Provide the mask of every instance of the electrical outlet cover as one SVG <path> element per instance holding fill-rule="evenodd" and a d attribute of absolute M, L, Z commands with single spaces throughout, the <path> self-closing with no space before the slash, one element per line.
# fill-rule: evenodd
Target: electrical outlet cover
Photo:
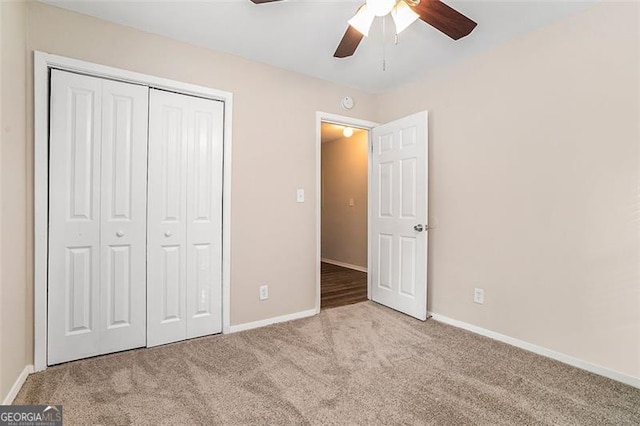
<path fill-rule="evenodd" d="M 474 302 L 479 304 L 483 304 L 484 302 L 484 290 L 479 288 L 475 288 L 474 291 Z"/>

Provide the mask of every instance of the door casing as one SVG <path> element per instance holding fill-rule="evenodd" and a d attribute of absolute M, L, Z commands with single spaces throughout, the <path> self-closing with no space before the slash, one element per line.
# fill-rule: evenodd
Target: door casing
<path fill-rule="evenodd" d="M 370 253 L 371 215 L 371 198 L 369 195 L 371 187 L 371 183 L 370 179 L 371 173 L 371 130 L 380 124 L 372 121 L 365 120 L 318 111 L 316 114 L 316 200 L 316 256 L 315 260 L 316 272 L 316 313 L 320 313 L 321 303 L 321 143 L 321 126 L 323 122 L 363 129 L 368 131 L 368 148 L 367 172 L 368 176 L 367 193 L 367 216 L 368 220 L 367 233 L 367 268 L 369 268 L 371 263 Z M 367 274 L 367 297 L 371 300 L 371 287 L 370 274 Z"/>
<path fill-rule="evenodd" d="M 113 80 L 144 85 L 150 87 L 224 102 L 223 181 L 223 235 L 222 258 L 222 314 L 223 334 L 230 331 L 230 271 L 231 197 L 232 129 L 233 94 L 229 92 L 120 69 L 43 52 L 35 51 L 34 58 L 34 242 L 34 371 L 41 371 L 47 368 L 47 295 L 48 231 L 49 120 L 49 75 L 52 68 Z"/>

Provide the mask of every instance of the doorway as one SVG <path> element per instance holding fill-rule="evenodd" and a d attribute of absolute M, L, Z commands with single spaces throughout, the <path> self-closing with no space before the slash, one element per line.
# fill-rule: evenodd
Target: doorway
<path fill-rule="evenodd" d="M 368 178 L 367 215 L 367 299 L 422 320 L 427 318 L 427 277 L 428 243 L 427 231 L 432 228 L 428 226 L 428 111 L 423 111 L 380 125 L 375 123 L 319 112 L 316 117 L 317 128 L 316 135 L 316 207 L 317 264 L 316 309 L 319 313 L 321 308 L 322 266 L 323 256 L 327 256 L 326 239 L 322 237 L 324 198 L 322 172 L 322 123 L 329 123 L 349 127 L 368 130 L 367 163 Z M 333 262 L 333 266 L 339 266 L 353 269 L 354 264 Z M 351 196 L 339 202 L 352 204 Z M 330 267 L 324 266 L 327 273 Z M 325 244 L 323 253 L 323 239 Z"/>
<path fill-rule="evenodd" d="M 367 300 L 368 233 L 368 198 L 369 130 L 351 125 L 323 121 L 320 128 L 321 132 L 320 169 L 321 176 L 320 195 L 321 224 L 320 239 L 320 280 L 321 293 L 320 308 L 324 309 L 347 305 Z"/>

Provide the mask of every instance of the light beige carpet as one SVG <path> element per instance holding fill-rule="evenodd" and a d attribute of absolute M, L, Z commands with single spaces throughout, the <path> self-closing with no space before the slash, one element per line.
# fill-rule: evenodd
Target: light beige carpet
<path fill-rule="evenodd" d="M 61 365 L 29 377 L 14 403 L 63 404 L 66 424 L 191 424 L 266 425 L 310 424 L 509 425 L 640 425 L 640 390 L 582 371 L 534 354 L 433 321 L 422 322 L 369 302 L 324 311 L 315 317 L 225 336 L 214 336 L 156 348 L 131 351 Z"/>

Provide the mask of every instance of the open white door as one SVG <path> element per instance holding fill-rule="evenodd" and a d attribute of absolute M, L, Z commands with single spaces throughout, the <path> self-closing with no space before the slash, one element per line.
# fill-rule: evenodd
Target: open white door
<path fill-rule="evenodd" d="M 427 306 L 427 240 L 428 196 L 428 166 L 427 143 L 428 113 L 424 111 L 377 127 L 372 129 L 371 187 L 371 216 L 370 254 L 371 294 L 372 300 L 422 320 L 426 320 Z"/>

